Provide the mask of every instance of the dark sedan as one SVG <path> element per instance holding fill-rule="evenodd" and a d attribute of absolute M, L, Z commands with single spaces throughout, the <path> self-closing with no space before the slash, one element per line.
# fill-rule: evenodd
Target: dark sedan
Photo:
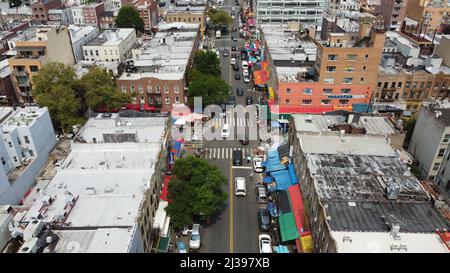
<path fill-rule="evenodd" d="M 270 215 L 267 209 L 259 209 L 258 213 L 258 217 L 259 229 L 262 231 L 269 231 L 271 227 L 270 219 Z"/>
<path fill-rule="evenodd" d="M 236 73 L 234 77 L 236 81 L 237 80 L 240 80 L 241 79 L 240 74 Z"/>

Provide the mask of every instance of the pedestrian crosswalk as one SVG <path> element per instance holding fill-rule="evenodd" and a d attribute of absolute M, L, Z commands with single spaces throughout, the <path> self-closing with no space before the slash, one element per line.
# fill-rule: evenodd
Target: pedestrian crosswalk
<path fill-rule="evenodd" d="M 224 125 L 226 123 L 231 125 L 229 126 L 242 127 L 249 126 L 253 126 L 257 124 L 256 120 L 254 120 L 251 118 L 226 118 L 228 119 L 222 118 L 216 118 L 218 119 L 213 119 L 210 121 L 212 126 L 216 126 L 220 127 Z"/>
<path fill-rule="evenodd" d="M 204 156 L 205 159 L 231 159 L 233 155 L 233 150 L 238 150 L 242 151 L 243 155 L 244 158 L 248 157 L 247 156 L 252 154 L 252 148 L 220 148 L 214 147 L 216 148 L 208 148 L 207 147 L 208 151 Z"/>
<path fill-rule="evenodd" d="M 228 42 L 232 41 L 231 37 L 222 37 L 220 38 L 215 38 L 216 43 L 218 41 L 228 41 Z M 246 40 L 243 38 L 237 38 L 237 42 L 241 42 Z M 236 42 L 235 40 L 234 42 Z"/>

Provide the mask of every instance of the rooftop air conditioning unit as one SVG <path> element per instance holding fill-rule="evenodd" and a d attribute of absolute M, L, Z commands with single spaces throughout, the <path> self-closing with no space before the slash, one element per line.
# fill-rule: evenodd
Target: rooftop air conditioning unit
<path fill-rule="evenodd" d="M 38 246 L 38 238 L 33 238 L 25 242 L 19 250 L 18 253 L 36 253 L 39 247 Z"/>

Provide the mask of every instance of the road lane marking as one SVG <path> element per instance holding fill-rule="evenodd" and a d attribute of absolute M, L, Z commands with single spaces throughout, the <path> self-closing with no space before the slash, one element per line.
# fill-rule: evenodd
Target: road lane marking
<path fill-rule="evenodd" d="M 230 165 L 229 192 L 230 212 L 230 227 L 229 249 L 230 253 L 233 253 L 234 251 L 234 229 L 233 231 L 234 226 L 234 222 L 233 215 L 234 217 L 233 198 L 234 198 L 233 193 L 233 176 L 232 161 L 231 158 L 229 163 Z"/>
<path fill-rule="evenodd" d="M 252 169 L 252 167 L 250 166 L 232 166 L 233 169 Z"/>

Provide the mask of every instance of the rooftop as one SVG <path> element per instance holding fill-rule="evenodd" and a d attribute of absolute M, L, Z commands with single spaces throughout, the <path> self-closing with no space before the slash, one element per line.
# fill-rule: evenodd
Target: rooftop
<path fill-rule="evenodd" d="M 384 232 L 349 232 L 333 231 L 332 234 L 337 244 L 337 251 L 340 253 L 450 253 L 446 245 L 445 245 L 437 234 L 410 233 L 402 232 L 399 233 L 401 240 L 395 240 L 392 235 Z"/>
<path fill-rule="evenodd" d="M 341 124 L 348 124 L 348 117 L 341 115 L 311 115 L 297 114 L 292 116 L 294 120 L 297 132 L 314 132 L 318 133 L 325 132 L 332 132 L 331 126 Z M 385 117 L 371 116 L 366 116 L 352 115 L 357 118 L 353 118 L 351 125 L 356 127 L 365 129 L 365 134 L 374 135 L 386 135 L 395 134 L 396 132 L 391 123 Z M 335 132 L 338 134 L 340 132 Z"/>
<path fill-rule="evenodd" d="M 0 107 L 0 119 L 1 127 L 3 132 L 10 132 L 19 127 L 31 127 L 37 119 L 41 116 L 46 112 L 47 112 L 47 108 L 34 107 L 18 108 L 15 110 L 11 107 Z"/>
<path fill-rule="evenodd" d="M 0 78 L 4 78 L 10 75 L 11 71 L 10 70 L 8 59 L 3 59 L 5 60 L 0 61 Z"/>
<path fill-rule="evenodd" d="M 94 26 L 84 26 L 82 27 L 74 25 L 69 25 L 68 28 L 69 30 L 72 43 L 73 44 L 93 32 L 96 31 L 97 28 Z"/>
<path fill-rule="evenodd" d="M 359 136 L 348 135 L 340 136 L 332 135 L 332 136 L 310 135 L 304 135 L 297 133 L 301 145 L 304 152 L 308 154 L 326 154 L 330 155 L 334 154 L 343 155 L 357 155 L 390 156 L 398 156 L 389 145 L 387 140 L 382 136 L 371 136 L 367 135 Z"/>
<path fill-rule="evenodd" d="M 117 143 L 122 142 L 153 143 L 160 143 L 165 131 L 166 123 L 166 118 L 125 118 L 121 117 L 117 114 L 112 114 L 111 117 L 102 117 L 101 113 L 95 118 L 90 118 L 80 131 L 77 137 L 80 142 L 85 143 L 109 143 L 113 142 Z"/>
<path fill-rule="evenodd" d="M 118 28 L 113 30 L 109 29 L 103 32 L 95 39 L 86 45 L 87 46 L 117 46 L 122 43 L 125 39 L 132 35 L 132 33 L 136 33 L 134 28 Z"/>
<path fill-rule="evenodd" d="M 424 110 L 428 112 L 429 114 L 434 115 L 434 119 L 439 122 L 446 127 L 450 126 L 450 108 L 435 108 L 431 109 L 430 107 L 424 107 Z"/>

